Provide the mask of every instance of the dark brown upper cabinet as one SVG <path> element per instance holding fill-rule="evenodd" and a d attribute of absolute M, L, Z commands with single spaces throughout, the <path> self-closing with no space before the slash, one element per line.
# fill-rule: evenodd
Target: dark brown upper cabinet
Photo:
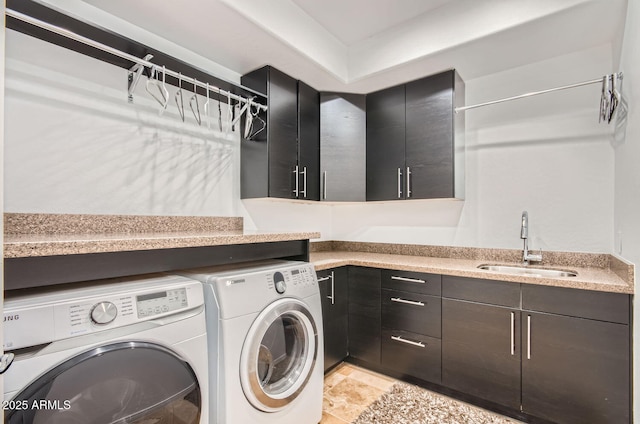
<path fill-rule="evenodd" d="M 309 86 L 270 66 L 266 66 L 243 76 L 241 80 L 242 85 L 266 94 L 268 98 L 267 129 L 254 140 L 243 140 L 241 147 L 241 198 L 256 198 L 269 197 L 293 199 L 319 200 L 319 174 L 320 104 L 319 93 Z"/>
<path fill-rule="evenodd" d="M 381 200 L 447 198 L 464 199 L 464 114 L 455 114 L 455 108 L 464 105 L 464 83 L 454 69 L 372 93 L 366 96 L 366 199 L 370 201 Z"/>

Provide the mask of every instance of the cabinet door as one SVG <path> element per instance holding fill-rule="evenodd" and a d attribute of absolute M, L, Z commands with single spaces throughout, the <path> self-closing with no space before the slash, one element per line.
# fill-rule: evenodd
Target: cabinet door
<path fill-rule="evenodd" d="M 349 328 L 348 332 L 349 346 L 349 355 L 353 357 L 376 365 L 380 365 L 381 319 L 381 273 L 379 269 L 356 267 L 348 267 L 348 298 Z"/>
<path fill-rule="evenodd" d="M 523 342 L 522 365 L 522 411 L 561 424 L 604 423 L 630 423 L 630 384 L 629 329 L 628 325 L 571 317 L 522 311 Z"/>
<path fill-rule="evenodd" d="M 317 271 L 320 291 L 323 316 L 324 338 L 324 368 L 325 372 L 339 363 L 347 357 L 348 353 L 348 293 L 347 268 L 338 268 L 336 269 Z"/>
<path fill-rule="evenodd" d="M 406 197 L 422 199 L 433 198 L 449 198 L 454 197 L 454 140 L 453 105 L 454 71 L 452 70 L 415 81 L 406 84 L 406 176 L 405 180 L 407 184 Z"/>
<path fill-rule="evenodd" d="M 269 67 L 268 97 L 269 101 L 268 120 L 268 137 L 269 197 L 288 198 L 294 198 L 295 178 L 294 171 L 297 164 L 297 81 L 291 77 L 274 68 Z M 265 176 L 256 176 L 256 178 L 265 178 Z"/>
<path fill-rule="evenodd" d="M 405 161 L 405 86 L 401 85 L 366 95 L 366 200 L 386 200 L 401 199 L 405 197 L 404 189 Z"/>
<path fill-rule="evenodd" d="M 520 409 L 520 354 L 521 350 L 520 337 L 520 311 L 503 307 L 442 298 L 442 384 L 457 390 L 516 409 Z"/>
<path fill-rule="evenodd" d="M 320 97 L 317 91 L 303 82 L 298 80 L 298 146 L 299 194 L 297 198 L 311 200 L 320 200 L 320 182 L 319 171 L 320 163 Z"/>
<path fill-rule="evenodd" d="M 321 200 L 332 201 L 364 201 L 366 197 L 365 153 L 366 149 L 366 107 L 364 95 L 343 93 L 320 93 L 320 139 L 321 145 L 320 156 Z"/>

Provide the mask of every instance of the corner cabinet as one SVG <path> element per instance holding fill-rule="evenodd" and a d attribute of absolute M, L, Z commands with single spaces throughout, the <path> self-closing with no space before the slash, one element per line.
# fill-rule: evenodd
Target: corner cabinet
<path fill-rule="evenodd" d="M 455 114 L 455 108 L 464 104 L 464 83 L 455 69 L 369 94 L 366 98 L 367 121 L 366 126 L 366 200 L 428 199 L 433 198 L 464 198 L 464 114 Z"/>
<path fill-rule="evenodd" d="M 277 198 L 319 200 L 319 93 L 309 86 L 270 66 L 266 66 L 243 76 L 241 80 L 242 85 L 266 94 L 268 99 L 267 129 L 254 140 L 243 140 L 241 147 L 241 198 L 250 198 L 273 197 Z"/>
<path fill-rule="evenodd" d="M 325 372 L 334 367 L 345 359 L 348 355 L 348 273 L 346 267 L 318 271 L 317 274 L 320 292 L 323 318 L 324 338 L 324 368 Z"/>
<path fill-rule="evenodd" d="M 321 201 L 366 201 L 366 175 L 365 170 L 366 162 L 365 158 L 366 144 L 366 104 L 365 95 L 344 93 L 320 93 L 320 179 Z"/>

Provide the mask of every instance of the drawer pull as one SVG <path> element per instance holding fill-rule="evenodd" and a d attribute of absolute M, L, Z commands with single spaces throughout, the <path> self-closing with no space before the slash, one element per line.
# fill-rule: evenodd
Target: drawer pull
<path fill-rule="evenodd" d="M 423 343 L 418 341 L 414 341 L 403 338 L 399 336 L 391 336 L 391 339 L 397 341 L 408 344 L 418 347 L 424 348 L 427 346 Z"/>
<path fill-rule="evenodd" d="M 394 297 L 390 298 L 391 301 L 401 303 L 408 304 L 416 306 L 425 306 L 425 303 L 419 301 L 405 300 L 407 299 L 397 298 L 399 297 L 393 298 Z"/>
<path fill-rule="evenodd" d="M 318 277 L 317 282 L 323 282 L 328 280 L 331 279 L 331 276 L 327 276 L 325 277 L 319 278 Z"/>
<path fill-rule="evenodd" d="M 405 282 L 419 283 L 423 284 L 427 282 L 426 281 L 421 279 L 417 279 L 404 277 L 396 276 L 391 276 L 391 279 Z"/>

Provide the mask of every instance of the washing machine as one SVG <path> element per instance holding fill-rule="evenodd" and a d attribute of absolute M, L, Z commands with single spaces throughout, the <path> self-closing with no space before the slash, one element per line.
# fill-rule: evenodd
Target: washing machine
<path fill-rule="evenodd" d="M 4 374 L 4 416 L 6 424 L 87 424 L 136 423 L 209 424 L 207 338 L 202 283 L 180 276 L 153 275 L 142 278 L 87 282 L 55 290 L 29 290 L 16 296 L 9 293 L 4 305 L 4 350 L 15 353 L 15 358 Z"/>
<path fill-rule="evenodd" d="M 315 424 L 321 421 L 323 396 L 323 336 L 321 303 L 316 274 L 312 265 L 304 262 L 282 261 L 264 261 L 253 263 L 184 271 L 179 274 L 204 282 L 210 362 L 210 385 L 219 389 L 211 398 L 212 421 L 221 424 Z"/>

